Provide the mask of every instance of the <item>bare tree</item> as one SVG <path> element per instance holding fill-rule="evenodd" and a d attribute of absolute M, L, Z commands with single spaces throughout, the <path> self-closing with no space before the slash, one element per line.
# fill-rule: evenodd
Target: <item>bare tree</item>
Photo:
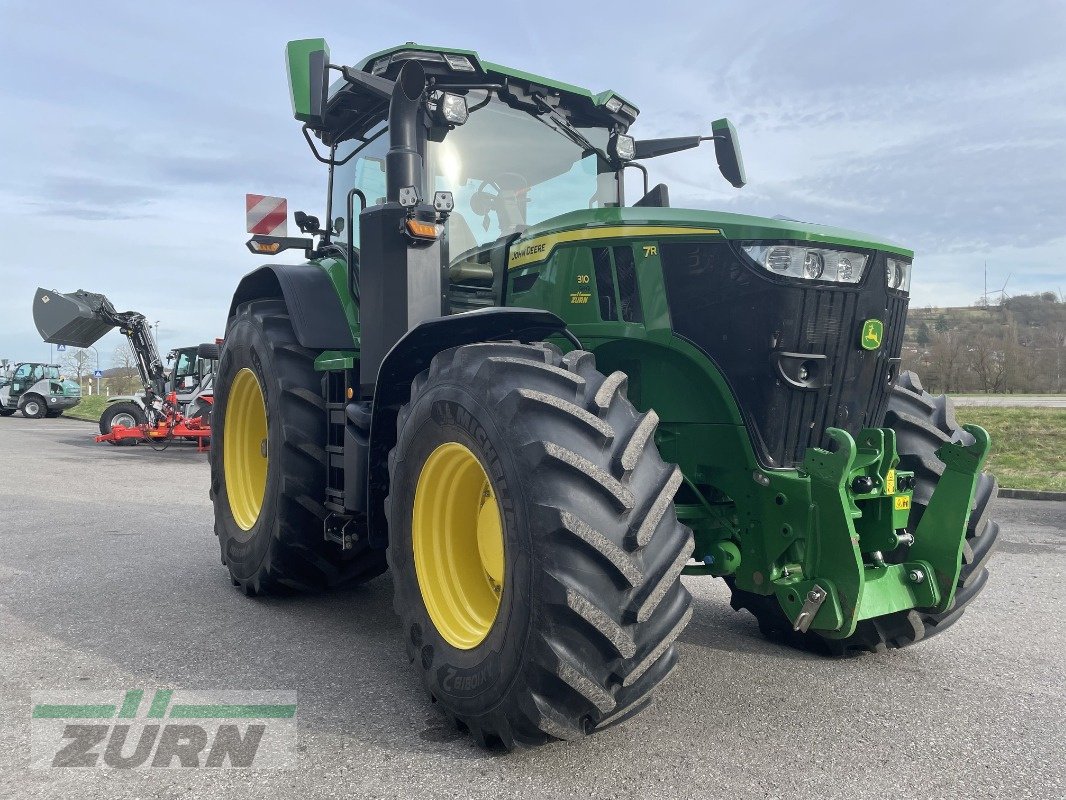
<path fill-rule="evenodd" d="M 69 373 L 73 375 L 75 380 L 81 385 L 83 376 L 91 375 L 93 371 L 93 365 L 96 361 L 96 357 L 93 352 L 87 349 L 76 349 L 66 351 L 62 363 Z"/>
<path fill-rule="evenodd" d="M 129 394 L 138 391 L 140 387 L 137 358 L 127 343 L 117 346 L 113 354 L 112 363 L 114 371 L 110 379 L 111 385 L 117 394 Z"/>
<path fill-rule="evenodd" d="M 929 351 L 930 379 L 930 386 L 941 392 L 952 392 L 961 388 L 962 378 L 961 374 L 963 366 L 965 350 L 963 337 L 949 330 L 944 332 L 937 332 L 932 335 Z"/>
<path fill-rule="evenodd" d="M 987 393 L 1000 393 L 1006 391 L 1009 362 L 1009 356 L 1006 338 L 987 332 L 983 332 L 972 340 L 968 352 L 970 369 L 976 376 L 981 390 Z"/>

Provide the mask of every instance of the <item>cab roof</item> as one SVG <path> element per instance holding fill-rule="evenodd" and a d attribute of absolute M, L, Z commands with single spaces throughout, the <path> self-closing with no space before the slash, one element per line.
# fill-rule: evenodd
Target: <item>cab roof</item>
<path fill-rule="evenodd" d="M 491 77 L 499 79 L 511 79 L 526 83 L 530 83 L 552 89 L 558 92 L 586 99 L 598 106 L 605 104 L 611 97 L 617 97 L 624 106 L 628 106 L 634 119 L 639 113 L 639 109 L 632 103 L 613 90 L 610 89 L 595 93 L 585 88 L 514 68 L 483 60 L 476 51 L 407 42 L 377 52 L 367 57 L 359 67 L 364 71 L 372 71 L 377 62 L 388 56 L 390 60 L 398 54 L 409 52 L 417 52 L 465 56 L 477 70 Z"/>
<path fill-rule="evenodd" d="M 514 102 L 530 107 L 529 97 L 534 92 L 543 95 L 547 101 L 564 113 L 578 126 L 607 126 L 626 131 L 640 113 L 637 107 L 612 89 L 596 93 L 582 87 L 483 60 L 476 51 L 408 42 L 381 50 L 363 59 L 356 68 L 376 76 L 394 79 L 405 61 L 416 60 L 423 66 L 431 83 L 457 92 L 491 85 L 504 86 Z M 324 124 L 315 131 L 328 145 L 352 138 L 362 139 L 384 120 L 388 102 L 359 93 L 342 78 L 330 85 Z"/>

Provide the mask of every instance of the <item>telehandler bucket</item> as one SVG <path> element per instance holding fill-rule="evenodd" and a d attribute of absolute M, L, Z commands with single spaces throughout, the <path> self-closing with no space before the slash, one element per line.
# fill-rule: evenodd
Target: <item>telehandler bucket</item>
<path fill-rule="evenodd" d="M 33 317 L 39 333 L 46 342 L 76 347 L 90 347 L 115 326 L 101 319 L 95 311 L 103 305 L 111 305 L 103 295 L 86 292 L 82 290 L 68 294 L 37 288 L 33 304 Z"/>

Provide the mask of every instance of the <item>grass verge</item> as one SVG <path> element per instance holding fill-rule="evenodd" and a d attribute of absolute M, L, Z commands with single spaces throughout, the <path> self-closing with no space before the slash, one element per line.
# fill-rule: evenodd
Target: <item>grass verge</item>
<path fill-rule="evenodd" d="M 98 421 L 108 398 L 103 395 L 84 396 L 80 403 L 72 409 L 64 412 L 65 416 L 77 419 L 93 421 Z"/>
<path fill-rule="evenodd" d="M 991 436 L 992 449 L 987 465 L 988 470 L 995 473 L 1002 487 L 1060 491 L 1066 491 L 1066 409 L 1041 408 L 956 407 L 956 415 L 960 423 L 976 424 L 985 428 Z"/>

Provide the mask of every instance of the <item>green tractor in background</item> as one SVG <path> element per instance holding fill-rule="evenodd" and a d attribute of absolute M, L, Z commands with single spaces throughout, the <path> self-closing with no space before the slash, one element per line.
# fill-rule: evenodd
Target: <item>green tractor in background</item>
<path fill-rule="evenodd" d="M 434 702 L 481 744 L 510 747 L 581 737 L 638 712 L 676 663 L 675 643 L 692 613 L 682 574 L 724 577 L 735 609 L 748 609 L 770 639 L 838 655 L 908 646 L 948 628 L 981 589 L 998 526 L 987 516 L 997 483 L 982 471 L 990 440 L 982 428 L 957 425 L 949 401 L 928 395 L 913 374 L 899 372 L 913 253 L 856 233 L 811 224 L 671 207 L 666 186 L 649 187 L 641 161 L 713 141 L 721 173 L 736 187 L 745 182 L 733 127 L 719 119 L 709 135 L 638 141 L 626 134 L 639 112 L 630 101 L 486 62 L 473 52 L 409 44 L 377 53 L 354 66 L 332 65 L 323 39 L 289 42 L 287 56 L 294 113 L 315 155 L 329 167 L 326 224 L 299 212 L 296 223 L 309 238 L 252 237 L 253 253 L 304 250 L 304 263 L 263 266 L 244 277 L 234 293 L 217 379 L 211 463 L 216 532 L 233 582 L 249 594 L 289 589 L 313 590 L 371 579 L 391 567 L 405 648 Z M 641 176 L 635 202 L 626 203 L 626 176 Z"/>

